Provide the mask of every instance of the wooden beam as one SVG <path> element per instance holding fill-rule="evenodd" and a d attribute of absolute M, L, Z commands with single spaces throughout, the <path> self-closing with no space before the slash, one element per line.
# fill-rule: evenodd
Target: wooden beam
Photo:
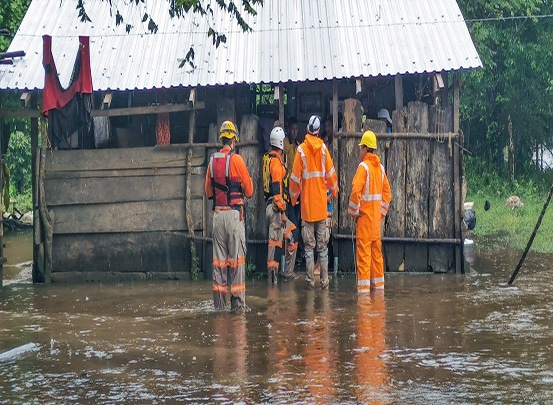
<path fill-rule="evenodd" d="M 91 117 L 107 116 L 111 117 L 120 116 L 143 115 L 148 114 L 169 113 L 187 111 L 191 111 L 193 107 L 191 105 L 183 104 L 174 104 L 170 105 L 163 105 L 147 106 L 101 110 L 96 109 L 91 111 Z M 0 110 L 0 117 L 9 118 L 39 118 L 41 115 L 41 111 L 36 109 L 31 110 L 19 108 L 5 108 Z M 196 102 L 195 110 L 196 110 L 205 108 L 205 102 Z"/>
<path fill-rule="evenodd" d="M 112 117 L 117 116 L 121 116 L 142 115 L 149 114 L 170 113 L 177 112 L 190 111 L 194 108 L 190 105 L 184 104 L 171 104 L 169 105 L 163 105 L 147 106 L 123 108 L 104 110 L 92 110 L 91 113 L 92 117 L 104 116 L 108 116 Z M 196 102 L 195 109 L 205 109 L 205 102 Z"/>
<path fill-rule="evenodd" d="M 3 118 L 39 118 L 41 114 L 41 110 L 32 110 L 20 108 L 5 108 L 0 110 L 0 117 Z"/>
<path fill-rule="evenodd" d="M 109 92 L 105 94 L 103 100 L 103 105 L 104 109 L 109 109 L 111 105 L 112 99 L 112 93 Z"/>
<path fill-rule="evenodd" d="M 31 93 L 27 92 L 23 92 L 20 98 L 20 101 L 23 108 L 26 108 L 31 98 Z"/>

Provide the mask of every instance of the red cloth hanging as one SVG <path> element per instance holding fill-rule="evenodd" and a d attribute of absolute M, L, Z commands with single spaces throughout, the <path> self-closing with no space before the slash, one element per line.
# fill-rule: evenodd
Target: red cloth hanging
<path fill-rule="evenodd" d="M 63 89 L 60 82 L 51 49 L 52 37 L 48 35 L 43 35 L 43 64 L 45 72 L 45 81 L 43 93 L 43 100 L 42 111 L 44 115 L 48 115 L 48 111 L 52 109 L 61 109 L 69 103 L 77 93 L 92 94 L 93 91 L 90 62 L 90 56 L 89 37 L 85 36 L 79 36 L 79 48 L 75 63 L 73 76 L 70 84 L 67 89 Z"/>

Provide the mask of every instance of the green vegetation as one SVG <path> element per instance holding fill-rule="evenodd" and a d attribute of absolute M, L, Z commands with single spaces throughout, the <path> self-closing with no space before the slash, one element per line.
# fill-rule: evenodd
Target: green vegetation
<path fill-rule="evenodd" d="M 478 244 L 479 248 L 490 249 L 509 247 L 521 250 L 525 248 L 544 205 L 549 189 L 553 181 L 553 173 L 546 174 L 536 173 L 531 177 L 519 178 L 510 191 L 508 182 L 499 176 L 497 172 L 485 169 L 479 160 L 473 159 L 466 159 L 466 176 L 468 187 L 466 201 L 474 201 L 474 209 L 477 214 L 477 224 L 471 235 Z M 553 253 L 553 202 L 548 208 L 530 250 L 545 253 Z M 513 194 L 519 196 L 524 204 L 522 208 L 513 209 L 506 205 L 506 199 Z M 490 210 L 484 211 L 484 205 L 486 200 L 490 202 Z"/>
<path fill-rule="evenodd" d="M 32 192 L 31 179 L 32 175 L 30 137 L 19 131 L 15 131 L 11 135 L 9 144 L 9 148 L 6 155 L 6 162 L 10 170 L 10 197 L 15 203 L 15 207 L 22 212 L 32 210 Z M 8 210 L 9 212 L 12 208 L 11 206 Z"/>

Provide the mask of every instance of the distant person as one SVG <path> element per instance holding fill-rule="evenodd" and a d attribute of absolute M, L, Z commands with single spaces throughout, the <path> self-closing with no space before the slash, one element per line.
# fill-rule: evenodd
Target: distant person
<path fill-rule="evenodd" d="M 338 180 L 331 156 L 322 139 L 318 136 L 321 128 L 321 118 L 317 115 L 312 115 L 308 121 L 306 138 L 298 147 L 294 162 L 290 179 L 290 192 L 292 205 L 296 205 L 301 194 L 302 235 L 305 248 L 306 270 L 306 282 L 312 289 L 314 285 L 314 248 L 318 252 L 321 265 L 320 283 L 322 289 L 327 289 L 329 284 L 328 271 L 328 250 L 327 245 L 329 237 L 328 228 L 326 223 L 327 217 L 327 191 L 331 192 L 331 198 L 335 198 L 338 193 Z"/>
<path fill-rule="evenodd" d="M 263 162 L 263 185 L 266 202 L 266 217 L 269 225 L 267 267 L 269 281 L 273 284 L 277 284 L 277 276 L 280 266 L 279 262 L 284 248 L 283 243 L 283 236 L 286 242 L 285 270 L 282 276 L 286 281 L 299 277 L 294 271 L 295 261 L 298 244 L 298 227 L 295 211 L 290 202 L 288 189 L 289 175 L 283 160 L 283 154 L 285 134 L 283 129 L 278 126 L 271 131 L 270 138 L 271 151 L 264 155 Z"/>
<path fill-rule="evenodd" d="M 358 293 L 370 292 L 371 288 L 379 290 L 384 288 L 384 266 L 382 252 L 381 234 L 382 221 L 387 214 L 392 197 L 390 186 L 387 176 L 378 156 L 374 153 L 377 148 L 377 142 L 375 134 L 371 131 L 365 131 L 359 144 L 359 152 L 360 162 L 352 182 L 352 189 L 349 201 L 348 214 L 352 216 L 356 223 L 356 249 L 357 289 Z"/>
<path fill-rule="evenodd" d="M 297 119 L 293 117 L 289 119 L 288 126 L 288 132 L 286 137 L 284 140 L 284 146 L 285 164 L 289 173 L 290 173 L 293 165 L 297 149 L 300 143 L 298 138 L 299 130 Z M 296 256 L 296 266 L 299 266 L 303 260 L 304 256 L 304 251 L 303 240 L 299 231 L 298 232 L 298 248 Z M 295 212 L 296 224 L 300 228 L 301 218 L 300 206 L 299 204 L 292 207 Z"/>
<path fill-rule="evenodd" d="M 213 200 L 213 228 L 212 232 L 213 240 L 213 298 L 215 309 L 222 310 L 226 308 L 226 296 L 228 292 L 228 278 L 230 278 L 231 310 L 238 311 L 245 308 L 245 279 L 246 247 L 244 217 L 244 197 L 251 197 L 253 193 L 253 183 L 243 158 L 234 151 L 235 145 L 238 140 L 236 126 L 230 121 L 224 121 L 220 129 L 220 136 L 223 146 L 221 150 L 212 154 L 206 171 L 205 190 L 207 198 Z"/>
<path fill-rule="evenodd" d="M 294 118 L 290 118 L 288 125 L 288 131 L 287 135 L 284 140 L 284 148 L 285 162 L 290 169 L 292 167 L 297 149 L 300 144 L 298 138 L 299 128 L 297 120 Z"/>
<path fill-rule="evenodd" d="M 387 109 L 380 109 L 378 112 L 378 119 L 386 123 L 386 133 L 391 133 L 392 131 L 392 120 L 389 113 Z"/>

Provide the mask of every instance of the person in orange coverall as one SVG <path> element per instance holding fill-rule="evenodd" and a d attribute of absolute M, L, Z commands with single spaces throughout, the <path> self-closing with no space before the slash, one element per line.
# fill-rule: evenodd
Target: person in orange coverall
<path fill-rule="evenodd" d="M 228 290 L 227 279 L 230 275 L 231 301 L 231 310 L 239 311 L 245 308 L 245 283 L 246 249 L 244 214 L 244 197 L 251 197 L 253 193 L 253 183 L 243 158 L 233 150 L 238 139 L 236 127 L 231 121 L 224 121 L 220 129 L 220 137 L 224 147 L 210 156 L 206 172 L 205 187 L 206 198 L 213 200 L 213 268 L 213 297 L 215 308 L 221 310 L 226 309 L 226 297 Z"/>
<path fill-rule="evenodd" d="M 353 180 L 347 213 L 355 219 L 357 228 L 356 245 L 357 289 L 358 293 L 370 292 L 371 288 L 376 289 L 384 289 L 384 267 L 382 251 L 381 234 L 382 219 L 387 215 L 392 196 L 388 179 L 378 156 L 374 153 L 377 148 L 376 135 L 371 131 L 366 131 L 363 135 L 359 146 L 360 162 Z"/>
<path fill-rule="evenodd" d="M 329 230 L 327 226 L 327 191 L 331 193 L 331 198 L 335 198 L 338 193 L 337 175 L 333 163 L 332 157 L 322 139 L 318 136 L 321 125 L 321 118 L 314 114 L 309 120 L 307 127 L 307 133 L 304 141 L 297 149 L 290 179 L 290 193 L 292 205 L 296 205 L 301 193 L 301 200 L 300 204 L 302 223 L 302 236 L 305 248 L 306 270 L 306 280 L 309 287 L 314 288 L 314 249 L 317 249 L 321 265 L 320 276 L 321 289 L 325 289 L 329 286 L 328 267 L 328 250 Z"/>

